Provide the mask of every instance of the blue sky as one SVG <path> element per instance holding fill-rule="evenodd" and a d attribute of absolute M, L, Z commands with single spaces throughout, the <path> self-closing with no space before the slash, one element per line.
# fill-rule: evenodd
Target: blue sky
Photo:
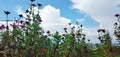
<path fill-rule="evenodd" d="M 83 16 L 87 15 L 83 12 L 79 12 L 78 10 L 72 9 L 71 5 L 72 7 L 72 2 L 69 0 L 36 0 L 35 3 L 41 3 L 43 5 L 42 8 L 46 6 L 46 5 L 50 5 L 56 8 L 60 9 L 61 15 L 62 16 L 72 20 L 72 23 L 75 23 L 76 21 L 76 19 L 80 19 L 85 18 L 85 21 L 87 22 L 85 22 L 80 23 L 87 27 L 93 26 L 92 27 L 98 26 L 98 23 L 91 18 L 90 16 L 86 17 Z M 5 16 L 3 11 L 6 10 L 10 11 L 11 13 L 10 17 L 8 18 L 10 19 L 14 19 L 12 18 L 17 17 L 17 15 L 16 11 L 18 7 L 21 7 L 23 11 L 24 11 L 29 8 L 29 4 L 30 4 L 29 0 L 5 0 L 7 1 L 0 0 L 0 10 L 1 14 L 0 12 L 1 16 L 0 17 L 4 19 L 5 19 Z M 88 24 L 90 25 L 87 25 Z"/>
<path fill-rule="evenodd" d="M 94 42 L 98 42 L 95 38 L 99 37 L 98 36 L 97 33 L 97 29 L 102 28 L 108 30 L 111 34 L 112 36 L 113 34 L 113 27 L 114 29 L 113 25 L 116 20 L 115 21 L 114 14 L 115 14 L 120 12 L 119 10 L 120 8 L 118 7 L 116 7 L 120 4 L 120 0 L 36 0 L 35 3 L 41 3 L 42 5 L 41 10 L 40 8 L 41 14 L 41 16 L 43 20 L 43 24 L 44 24 L 43 26 L 45 30 L 56 30 L 54 31 L 59 30 L 61 32 L 64 27 L 69 27 L 66 25 L 70 22 L 74 24 L 74 26 L 77 19 L 81 24 L 85 25 L 84 26 L 84 32 L 88 35 L 87 37 L 91 39 L 95 39 L 95 40 L 92 41 Z M 5 15 L 3 11 L 6 10 L 10 11 L 12 13 L 9 15 L 9 19 L 14 19 L 14 17 L 18 17 L 18 14 L 23 13 L 24 13 L 25 10 L 29 8 L 30 2 L 29 0 L 0 0 L 0 19 L 5 19 Z M 2 23 L 2 22 L 0 23 L 1 25 Z M 49 24 L 51 25 L 48 25 Z"/>

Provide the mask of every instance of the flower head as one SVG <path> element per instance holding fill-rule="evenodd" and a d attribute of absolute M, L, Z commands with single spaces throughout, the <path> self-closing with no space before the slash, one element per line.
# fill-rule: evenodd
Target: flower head
<path fill-rule="evenodd" d="M 83 27 L 83 25 L 80 25 L 80 27 Z"/>
<path fill-rule="evenodd" d="M 31 4 L 31 6 L 35 7 L 37 5 L 35 4 Z"/>
<path fill-rule="evenodd" d="M 90 42 L 90 39 L 88 39 L 88 42 Z"/>
<path fill-rule="evenodd" d="M 9 11 L 5 11 L 3 12 L 7 15 L 11 13 Z"/>
<path fill-rule="evenodd" d="M 26 10 L 26 13 L 30 12 L 28 11 L 30 10 Z"/>
<path fill-rule="evenodd" d="M 41 18 L 40 20 L 39 18 L 39 22 L 42 22 Z"/>
<path fill-rule="evenodd" d="M 21 14 L 18 16 L 21 18 L 24 16 Z"/>
<path fill-rule="evenodd" d="M 25 28 L 27 26 L 23 25 L 19 25 L 22 27 L 20 28 Z"/>
<path fill-rule="evenodd" d="M 39 7 L 43 5 L 39 3 L 37 4 Z"/>
<path fill-rule="evenodd" d="M 65 32 L 67 29 L 68 28 L 64 28 Z"/>
<path fill-rule="evenodd" d="M 14 23 L 13 24 L 9 24 L 14 28 L 16 28 L 18 26 Z"/>
<path fill-rule="evenodd" d="M 71 25 L 71 23 L 68 24 Z"/>
<path fill-rule="evenodd" d="M 72 36 L 75 37 L 75 35 L 76 34 L 72 33 Z"/>
<path fill-rule="evenodd" d="M 117 25 L 117 21 L 116 23 L 113 25 Z"/>
<path fill-rule="evenodd" d="M 50 31 L 47 31 L 47 34 L 50 34 Z"/>
<path fill-rule="evenodd" d="M 24 21 L 21 20 L 20 23 L 22 24 Z"/>
<path fill-rule="evenodd" d="M 34 2 L 36 0 L 31 0 L 29 1 Z"/>
<path fill-rule="evenodd" d="M 1 24 L 0 29 L 4 29 L 5 27 L 6 26 L 2 25 Z"/>
<path fill-rule="evenodd" d="M 96 32 L 101 32 L 105 33 L 105 29 L 100 29 Z"/>
<path fill-rule="evenodd" d="M 62 34 L 62 36 L 65 36 L 65 34 Z"/>
<path fill-rule="evenodd" d="M 48 51 L 44 48 L 42 48 L 42 52 L 44 53 Z"/>
<path fill-rule="evenodd" d="M 115 17 L 119 17 L 120 15 L 119 14 L 115 14 Z"/>

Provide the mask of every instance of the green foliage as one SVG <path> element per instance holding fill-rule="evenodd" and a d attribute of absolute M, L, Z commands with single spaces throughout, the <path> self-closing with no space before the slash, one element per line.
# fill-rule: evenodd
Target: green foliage
<path fill-rule="evenodd" d="M 41 22 L 42 22 L 39 11 L 36 12 L 38 13 L 34 13 L 34 7 L 40 8 L 41 4 L 37 4 L 39 6 L 35 6 L 37 5 L 33 3 L 36 0 L 30 0 L 31 2 L 30 9 L 28 10 L 26 10 L 26 17 L 24 17 L 21 15 L 19 15 L 19 19 L 13 24 L 10 25 L 14 28 L 11 30 L 10 31 L 7 27 L 6 29 L 2 26 L 0 29 L 1 31 L 0 36 L 2 44 L 0 46 L 0 57 L 119 57 L 120 55 L 119 56 L 120 51 L 120 47 L 118 46 L 112 46 L 112 39 L 107 31 L 103 29 L 98 30 L 99 36 L 98 40 L 99 39 L 101 43 L 97 44 L 95 45 L 97 46 L 93 46 L 89 43 L 86 43 L 86 35 L 82 32 L 83 28 L 84 27 L 77 22 L 76 21 L 77 25 L 76 26 L 72 26 L 71 23 L 69 23 L 70 27 L 70 32 L 67 31 L 68 28 L 64 28 L 65 34 L 62 35 L 57 32 L 57 31 L 54 33 L 50 33 L 50 31 L 47 32 L 47 35 L 44 31 L 41 26 Z M 11 12 L 5 11 L 5 13 L 8 17 L 8 13 L 9 15 L 10 13 Z M 88 39 L 88 42 L 90 42 L 90 39 Z M 24 21 L 20 20 L 23 19 L 24 19 Z"/>

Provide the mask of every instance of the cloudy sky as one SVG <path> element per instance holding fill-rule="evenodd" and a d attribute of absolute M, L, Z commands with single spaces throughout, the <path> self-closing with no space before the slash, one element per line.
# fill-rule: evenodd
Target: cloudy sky
<path fill-rule="evenodd" d="M 100 42 L 96 39 L 98 38 L 97 30 L 101 28 L 104 29 L 109 30 L 109 31 L 111 34 L 112 37 L 113 35 L 114 26 L 113 25 L 116 20 L 116 18 L 114 16 L 115 14 L 120 12 L 119 10 L 120 10 L 119 6 L 120 2 L 120 0 L 36 0 L 35 3 L 41 3 L 42 5 L 41 10 L 40 8 L 41 13 L 41 17 L 43 21 L 42 25 L 45 30 L 49 30 L 53 32 L 58 31 L 61 33 L 64 33 L 63 28 L 65 27 L 69 28 L 68 23 L 73 23 L 74 26 L 76 21 L 80 22 L 79 23 L 84 25 L 84 32 L 85 34 L 86 32 L 88 40 L 89 39 L 93 39 L 91 41 L 95 43 Z M 3 11 L 6 10 L 10 11 L 12 13 L 9 15 L 9 19 L 14 19 L 14 17 L 18 17 L 17 13 L 18 14 L 23 14 L 25 10 L 29 8 L 30 3 L 29 0 L 0 0 L 0 20 L 4 20 L 6 19 Z M 5 23 L 6 22 L 0 21 L 0 25 Z M 112 41 L 115 42 L 115 40 Z"/>

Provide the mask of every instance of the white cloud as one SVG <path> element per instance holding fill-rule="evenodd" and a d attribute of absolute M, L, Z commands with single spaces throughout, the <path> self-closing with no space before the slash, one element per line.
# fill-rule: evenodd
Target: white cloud
<path fill-rule="evenodd" d="M 110 31 L 111 35 L 113 35 L 113 29 L 114 31 L 113 27 L 114 29 L 113 25 L 116 20 L 115 21 L 116 17 L 115 19 L 114 14 L 119 13 L 117 6 L 120 4 L 120 0 L 71 0 L 73 4 L 72 7 L 74 9 L 76 9 L 80 11 L 81 12 L 83 12 L 89 15 L 90 16 L 92 16 L 90 17 L 99 23 L 99 28 L 97 28 L 95 29 L 104 28 Z M 96 33 L 92 31 L 88 31 L 90 32 L 89 35 L 90 35 L 93 34 L 93 36 L 92 37 L 96 36 L 95 35 L 92 33 Z"/>
<path fill-rule="evenodd" d="M 111 27 L 115 18 L 114 19 L 114 14 L 115 14 L 117 10 L 116 9 L 117 5 L 119 5 L 120 1 L 120 0 L 70 0 L 73 2 L 73 6 L 71 6 L 75 9 L 78 9 L 79 11 L 84 12 L 89 15 L 96 21 L 100 23 L 100 28 L 107 28 Z"/>
<path fill-rule="evenodd" d="M 63 28 L 68 27 L 69 27 L 68 24 L 69 22 L 70 24 L 71 20 L 61 16 L 60 9 L 55 9 L 57 8 L 50 6 L 52 5 L 48 5 L 46 6 L 42 9 L 40 10 L 41 12 L 40 13 L 42 20 L 43 20 L 42 25 L 45 30 L 49 30 L 53 32 L 58 31 L 61 33 L 65 32 L 64 31 Z"/>

